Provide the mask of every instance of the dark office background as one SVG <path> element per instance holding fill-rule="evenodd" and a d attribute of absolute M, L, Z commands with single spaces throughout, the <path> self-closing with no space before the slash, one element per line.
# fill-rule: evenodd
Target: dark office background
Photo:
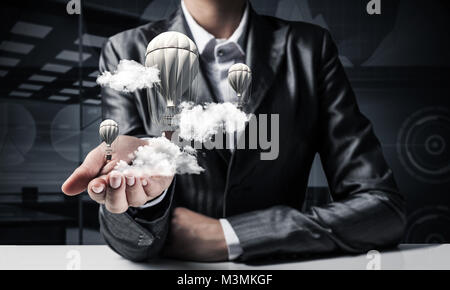
<path fill-rule="evenodd" d="M 90 149 L 100 143 L 97 132 L 101 112 L 99 90 L 95 83 L 99 54 L 104 41 L 110 36 L 149 21 L 166 17 L 177 7 L 179 0 L 84 0 L 82 17 L 65 13 L 68 0 L 30 1 L 1 1 L 0 75 L 0 244 L 98 244 L 103 242 L 98 232 L 97 205 L 86 196 L 79 198 L 67 198 L 60 191 L 60 185 Z M 291 20 L 311 22 L 330 29 L 340 51 L 341 58 L 357 96 L 361 109 L 372 121 L 389 163 L 393 168 L 398 184 L 407 197 L 408 227 L 404 240 L 410 243 L 435 243 L 450 242 L 450 56 L 449 1 L 382 0 L 382 14 L 369 16 L 366 12 L 367 0 L 256 0 L 251 2 L 257 12 Z M 311 200 L 316 194 L 326 192 L 326 182 L 318 158 L 314 164 L 310 180 Z"/>

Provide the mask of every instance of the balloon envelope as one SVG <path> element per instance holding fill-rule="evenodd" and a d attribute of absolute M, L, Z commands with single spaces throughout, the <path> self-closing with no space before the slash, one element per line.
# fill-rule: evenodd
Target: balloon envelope
<path fill-rule="evenodd" d="M 110 119 L 105 119 L 100 125 L 99 130 L 99 134 L 102 139 L 107 145 L 111 145 L 117 137 L 119 133 L 119 129 L 118 125 L 115 121 Z"/>
<path fill-rule="evenodd" d="M 165 101 L 168 107 L 176 106 L 181 102 L 181 98 L 190 88 L 192 83 L 198 72 L 199 66 L 198 55 L 198 51 L 194 42 L 185 35 L 178 32 L 171 31 L 162 33 L 155 37 L 148 45 L 146 53 L 145 65 L 148 67 L 155 66 L 160 70 L 160 79 L 159 90 Z"/>
<path fill-rule="evenodd" d="M 242 95 L 247 89 L 250 85 L 252 80 L 252 74 L 250 68 L 246 65 L 242 63 L 237 63 L 233 65 L 229 68 L 228 75 L 228 81 L 230 85 L 235 91 L 238 95 L 238 97 L 241 97 Z"/>

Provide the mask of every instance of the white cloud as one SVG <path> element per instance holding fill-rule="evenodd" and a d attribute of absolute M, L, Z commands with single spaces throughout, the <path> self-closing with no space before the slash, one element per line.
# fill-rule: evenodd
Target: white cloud
<path fill-rule="evenodd" d="M 229 134 L 236 132 L 240 132 L 244 130 L 247 121 L 249 120 L 249 116 L 240 110 L 233 103 L 209 103 L 203 106 L 199 105 L 194 106 L 193 104 L 187 103 L 181 103 L 182 108 L 181 113 L 177 116 L 179 124 L 179 137 L 186 140 L 192 140 L 204 143 L 221 130 Z"/>
<path fill-rule="evenodd" d="M 195 154 L 195 149 L 193 152 L 192 148 L 186 148 L 186 150 L 182 150 L 176 145 L 164 137 L 160 137 L 156 138 L 152 138 L 148 140 L 148 145 L 139 147 L 134 154 L 135 157 L 130 165 L 124 161 L 120 161 L 116 166 L 115 169 L 125 174 L 131 174 L 138 177 L 145 176 L 171 176 L 175 174 L 200 174 L 204 169 L 199 166 Z"/>
<path fill-rule="evenodd" d="M 160 81 L 159 76 L 159 70 L 155 67 L 146 67 L 135 61 L 131 60 L 120 60 L 120 61 L 115 72 L 104 71 L 97 79 L 97 83 L 102 86 L 106 86 L 118 91 L 125 92 L 133 92 L 139 89 L 152 88 L 154 83 Z"/>

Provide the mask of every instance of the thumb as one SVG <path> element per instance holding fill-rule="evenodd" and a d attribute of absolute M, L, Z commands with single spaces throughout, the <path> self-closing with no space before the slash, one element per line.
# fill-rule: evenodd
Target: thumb
<path fill-rule="evenodd" d="M 86 190 L 87 186 L 91 180 L 95 178 L 99 173 L 102 168 L 105 164 L 104 154 L 99 146 L 90 152 L 86 157 L 84 161 L 72 174 L 64 183 L 61 188 L 63 192 L 67 195 L 76 195 Z"/>

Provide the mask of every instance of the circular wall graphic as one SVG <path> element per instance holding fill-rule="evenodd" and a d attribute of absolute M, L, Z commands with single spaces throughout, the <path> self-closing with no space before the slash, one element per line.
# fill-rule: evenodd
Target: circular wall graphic
<path fill-rule="evenodd" d="M 100 108 L 93 108 L 90 110 L 84 110 L 84 119 L 89 119 L 90 121 L 82 131 L 80 131 L 80 105 L 68 105 L 59 111 L 54 118 L 51 125 L 51 142 L 54 149 L 57 153 L 65 159 L 70 161 L 77 162 L 86 155 L 87 152 L 94 148 L 100 143 L 98 133 L 98 128 L 100 121 Z M 82 153 L 80 157 L 80 141 Z"/>
<path fill-rule="evenodd" d="M 398 138 L 398 148 L 400 160 L 408 172 L 417 179 L 424 182 L 436 184 L 450 182 L 450 113 L 447 109 L 438 107 L 432 107 L 423 109 L 413 114 L 405 121 L 400 130 Z"/>
<path fill-rule="evenodd" d="M 450 211 L 447 207 L 439 206 L 434 207 L 429 207 L 418 210 L 411 215 L 408 219 L 408 225 L 405 237 L 405 242 L 410 243 L 418 243 L 437 244 L 450 242 Z"/>

